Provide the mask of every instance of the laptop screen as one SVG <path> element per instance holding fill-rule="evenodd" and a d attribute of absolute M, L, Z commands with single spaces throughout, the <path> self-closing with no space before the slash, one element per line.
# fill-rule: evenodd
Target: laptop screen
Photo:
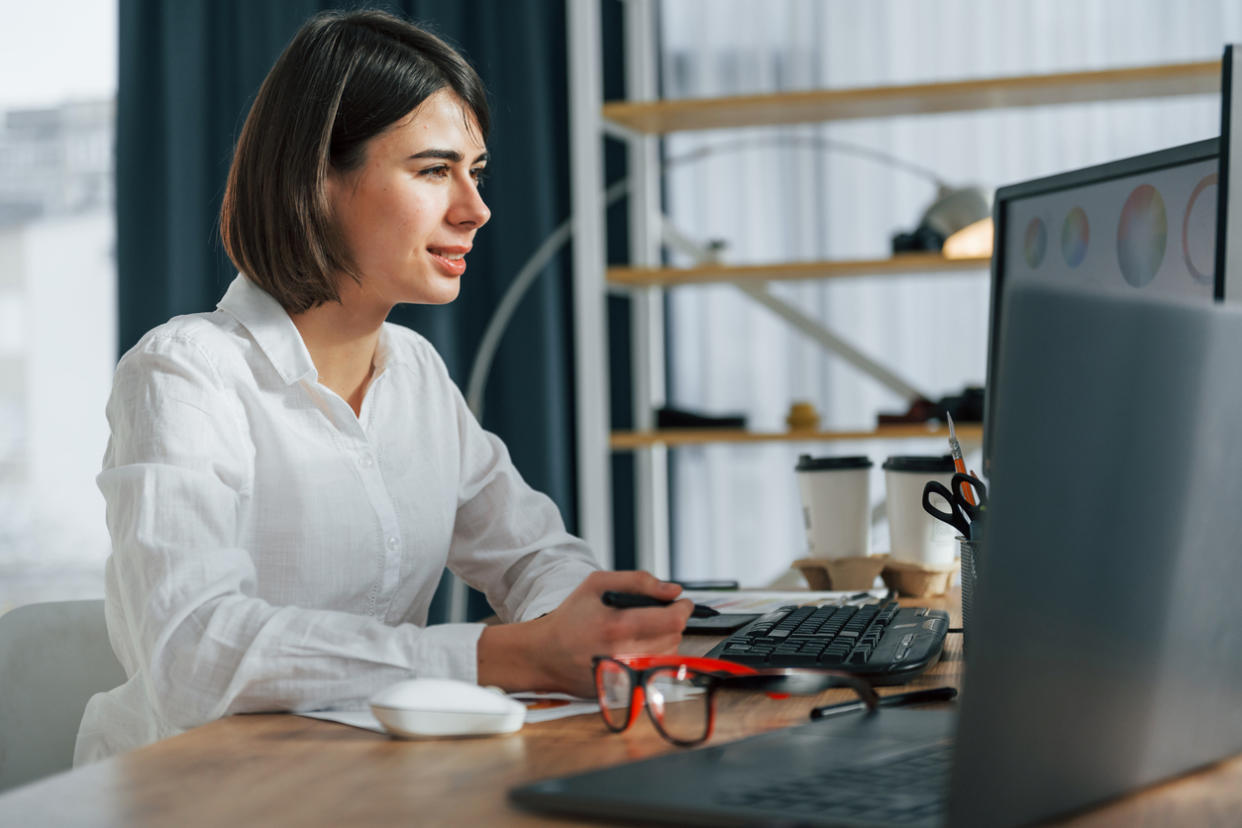
<path fill-rule="evenodd" d="M 1242 466 L 1242 309 L 1225 304 L 1029 282 L 1012 285 L 1005 309 L 1005 339 L 1000 358 L 1006 372 L 996 401 L 996 449 L 985 543 L 974 598 L 978 623 L 971 624 L 955 766 L 953 824 L 998 824 L 987 815 L 1004 812 L 1005 822 L 1024 823 L 1101 800 L 1242 751 L 1242 615 L 1236 593 L 1242 578 L 1242 510 L 1237 509 L 1237 469 Z"/>

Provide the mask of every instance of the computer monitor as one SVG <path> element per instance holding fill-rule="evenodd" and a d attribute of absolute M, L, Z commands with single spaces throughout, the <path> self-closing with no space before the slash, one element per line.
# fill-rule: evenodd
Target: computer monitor
<path fill-rule="evenodd" d="M 1177 296 L 1213 301 L 1225 295 L 1223 273 L 1217 261 L 1218 209 L 1218 163 L 1221 140 L 1211 139 L 1000 188 L 995 197 L 988 369 L 985 397 L 983 470 L 990 475 L 997 383 L 1006 381 L 998 375 L 1003 303 L 1007 286 L 1026 281 L 1078 285 L 1130 295 Z"/>

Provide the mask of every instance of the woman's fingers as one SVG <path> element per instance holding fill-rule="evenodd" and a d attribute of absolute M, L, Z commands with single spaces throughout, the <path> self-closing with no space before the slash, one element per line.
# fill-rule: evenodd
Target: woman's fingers
<path fill-rule="evenodd" d="M 646 572 L 636 571 L 612 572 L 599 571 L 591 574 L 555 611 L 532 623 L 537 640 L 531 642 L 530 652 L 546 679 L 539 680 L 541 686 L 565 689 L 578 694 L 594 694 L 590 659 L 595 655 L 675 653 L 694 604 L 688 599 L 676 599 L 682 588 L 678 585 L 663 581 Z M 672 603 L 666 606 L 619 609 L 604 605 L 600 597 L 608 590 L 645 595 Z"/>
<path fill-rule="evenodd" d="M 604 638 L 616 641 L 639 641 L 681 634 L 693 609 L 693 603 L 683 598 L 666 607 L 658 607 L 612 610 L 611 622 L 604 627 Z"/>
<path fill-rule="evenodd" d="M 591 574 L 583 583 L 598 594 L 608 591 L 624 592 L 645 595 L 664 600 L 673 600 L 681 593 L 681 587 L 671 582 L 664 581 L 645 571 L 598 571 Z"/>

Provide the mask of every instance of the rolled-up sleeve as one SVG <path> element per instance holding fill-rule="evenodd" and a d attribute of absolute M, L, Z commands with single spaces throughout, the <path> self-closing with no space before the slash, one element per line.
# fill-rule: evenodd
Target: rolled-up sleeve
<path fill-rule="evenodd" d="M 502 441 L 481 427 L 454 386 L 451 393 L 456 406 L 456 422 L 460 440 L 461 483 L 449 567 L 473 587 L 482 591 L 503 622 L 528 620 L 556 608 L 599 565 L 586 542 L 567 532 L 557 506 L 548 496 L 529 487 L 514 466 Z"/>

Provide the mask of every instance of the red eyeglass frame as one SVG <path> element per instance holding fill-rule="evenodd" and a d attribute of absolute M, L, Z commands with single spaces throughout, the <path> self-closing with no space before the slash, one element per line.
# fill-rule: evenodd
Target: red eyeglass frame
<path fill-rule="evenodd" d="M 808 694 L 838 686 L 852 688 L 871 711 L 876 709 L 878 698 L 872 686 L 856 675 L 833 670 L 758 669 L 737 663 L 716 659 L 671 655 L 619 655 L 593 657 L 593 676 L 602 716 L 607 727 L 614 732 L 623 732 L 633 725 L 644 707 L 657 731 L 670 742 L 685 747 L 696 745 L 708 740 L 713 733 L 716 713 L 715 694 L 722 687 L 760 690 L 773 699 L 789 698 L 790 693 L 764 689 L 764 685 L 788 685 L 795 693 Z M 708 719 L 704 734 L 701 738 L 690 740 L 676 738 L 665 730 L 659 717 L 648 704 L 645 689 L 647 679 L 655 670 L 679 667 L 706 680 Z M 604 663 L 612 663 L 625 669 L 630 676 L 631 690 L 624 724 L 616 727 L 608 717 L 600 667 Z"/>

